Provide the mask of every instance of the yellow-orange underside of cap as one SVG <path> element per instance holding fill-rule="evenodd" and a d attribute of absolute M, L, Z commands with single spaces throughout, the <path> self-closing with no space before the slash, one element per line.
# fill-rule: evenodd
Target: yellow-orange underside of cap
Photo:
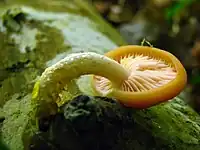
<path fill-rule="evenodd" d="M 179 60 L 173 55 L 170 53 L 166 51 L 155 48 L 144 46 L 129 45 L 127 46 L 122 46 L 111 51 L 105 54 L 108 57 L 113 59 L 117 61 L 123 56 L 127 55 L 128 54 L 141 54 L 151 56 L 157 58 L 159 58 L 170 64 L 174 67 L 177 73 L 176 78 L 171 81 L 168 83 L 162 86 L 148 91 L 138 92 L 131 92 L 123 91 L 120 89 L 114 89 L 112 93 L 111 92 L 112 97 L 116 99 L 121 103 L 129 107 L 138 108 L 142 109 L 143 108 L 147 108 L 152 106 L 169 100 L 178 95 L 184 88 L 186 84 L 187 80 L 187 75 L 185 70 L 183 66 Z M 95 87 L 94 76 L 93 77 L 92 82 L 92 86 L 94 90 L 98 93 Z"/>

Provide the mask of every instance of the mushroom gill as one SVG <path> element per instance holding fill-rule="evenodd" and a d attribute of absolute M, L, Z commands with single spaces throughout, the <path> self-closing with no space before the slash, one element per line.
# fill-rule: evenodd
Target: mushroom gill
<path fill-rule="evenodd" d="M 155 48 L 148 47 L 144 46 L 123 46 L 116 49 L 105 54 L 107 56 L 115 60 L 121 65 L 128 71 L 129 75 L 127 79 L 123 81 L 119 87 L 115 87 L 110 80 L 104 77 L 94 75 L 92 84 L 95 91 L 101 95 L 115 98 L 123 104 L 130 107 L 139 108 L 146 108 L 168 100 L 169 100 L 177 95 L 181 92 L 185 85 L 187 76 L 184 68 L 178 59 L 174 56 L 168 52 Z"/>

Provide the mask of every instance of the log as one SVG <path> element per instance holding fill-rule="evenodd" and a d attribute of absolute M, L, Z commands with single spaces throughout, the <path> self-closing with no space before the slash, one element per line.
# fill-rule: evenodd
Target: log
<path fill-rule="evenodd" d="M 50 144 L 52 149 L 60 149 L 64 148 L 68 150 L 89 149 L 122 149 L 126 150 L 141 149 L 155 149 L 180 150 L 178 149 L 196 150 L 200 149 L 200 116 L 181 100 L 184 98 L 177 97 L 172 101 L 144 110 L 138 111 L 126 108 L 117 103 L 105 98 L 95 97 L 91 89 L 88 76 L 83 77 L 74 82 L 72 87 L 61 93 L 64 105 L 60 112 L 51 118 L 46 118 L 46 120 L 40 120 L 41 125 L 35 124 L 36 119 L 33 114 L 38 105 L 34 105 L 31 101 L 31 93 L 38 76 L 40 76 L 44 69 L 63 58 L 70 53 L 86 51 L 91 51 L 102 54 L 120 45 L 126 44 L 118 33 L 98 15 L 94 9 L 87 3 L 81 0 L 53 0 L 49 1 L 41 0 L 29 1 L 21 0 L 0 1 L 0 11 L 1 15 L 0 22 L 0 104 L 2 108 L 2 119 L 1 134 L 4 142 L 8 145 L 11 150 L 33 149 L 39 145 L 40 149 L 44 148 L 46 141 Z M 53 129 L 61 129 L 53 133 L 50 137 L 50 131 L 56 131 Z M 58 147 L 58 140 L 63 141 L 63 144 Z M 65 134 L 60 135 L 63 131 L 63 127 L 67 130 Z M 43 137 L 45 141 L 41 141 L 36 137 Z M 87 139 L 82 138 L 86 135 Z M 99 121 L 98 125 L 95 121 Z M 92 141 L 92 145 L 88 144 Z M 74 99 L 69 102 L 66 101 Z"/>
<path fill-rule="evenodd" d="M 200 136 L 199 117 L 195 118 L 192 117 L 195 113 L 186 105 L 180 99 L 176 98 L 173 101 L 153 107 L 149 109 L 141 110 L 134 110 L 130 108 L 127 108 L 111 99 L 100 97 L 95 97 L 83 95 L 80 95 L 64 105 L 60 113 L 40 122 L 40 132 L 32 137 L 31 145 L 31 150 L 49 149 L 72 150 L 86 150 L 90 149 L 101 150 L 101 149 L 108 150 L 172 150 L 198 150 L 200 146 L 199 139 Z"/>

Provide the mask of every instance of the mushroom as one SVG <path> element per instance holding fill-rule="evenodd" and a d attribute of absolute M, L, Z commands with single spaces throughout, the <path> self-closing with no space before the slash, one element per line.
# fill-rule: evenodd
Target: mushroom
<path fill-rule="evenodd" d="M 178 95 L 182 91 L 186 84 L 187 80 L 187 75 L 185 70 L 183 66 L 179 60 L 175 56 L 170 53 L 166 51 L 155 48 L 144 46 L 140 46 L 131 45 L 127 46 L 123 46 L 104 54 L 108 57 L 116 61 L 126 69 L 129 73 L 129 77 L 122 82 L 120 87 L 113 87 L 112 82 L 108 79 L 101 76 L 93 75 L 92 86 L 96 92 L 100 95 L 114 98 L 123 104 L 129 107 L 137 108 L 141 109 L 150 107 L 155 105 L 169 100 Z"/>
<path fill-rule="evenodd" d="M 82 75 L 93 74 L 92 82 L 92 86 L 99 95 L 114 98 L 121 102 L 124 105 L 135 108 L 146 108 L 168 100 L 179 94 L 186 84 L 186 71 L 178 59 L 168 52 L 154 48 L 142 46 L 122 46 L 104 55 L 98 54 L 93 52 L 89 52 L 69 54 L 69 55 L 55 64 L 47 68 L 36 83 L 33 90 L 32 96 L 33 102 L 41 106 L 38 109 L 36 115 L 40 116 L 44 114 L 55 113 L 57 108 L 54 104 L 58 101 L 60 93 L 65 86 L 67 84 L 75 78 L 79 77 Z"/>

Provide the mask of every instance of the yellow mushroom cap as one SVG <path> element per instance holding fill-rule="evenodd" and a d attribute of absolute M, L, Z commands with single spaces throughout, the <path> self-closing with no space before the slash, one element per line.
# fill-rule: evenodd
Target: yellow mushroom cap
<path fill-rule="evenodd" d="M 126 69 L 129 73 L 128 79 L 124 80 L 119 87 L 114 87 L 111 82 L 107 79 L 103 77 L 94 75 L 92 81 L 92 85 L 95 91 L 100 95 L 106 95 L 106 93 L 110 93 L 107 95 L 116 99 L 123 104 L 129 107 L 138 108 L 147 108 L 152 106 L 169 100 L 178 95 L 184 88 L 186 84 L 187 80 L 187 75 L 185 70 L 183 66 L 179 60 L 175 56 L 170 53 L 166 51 L 155 48 L 144 46 L 128 45 L 130 46 L 123 46 L 104 54 L 108 57 L 116 61 Z"/>

